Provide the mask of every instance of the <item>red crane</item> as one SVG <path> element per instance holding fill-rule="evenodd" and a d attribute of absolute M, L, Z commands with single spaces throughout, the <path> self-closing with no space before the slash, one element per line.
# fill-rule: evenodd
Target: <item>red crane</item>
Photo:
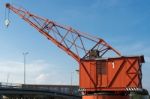
<path fill-rule="evenodd" d="M 111 94 L 116 95 L 128 95 L 129 93 L 134 91 L 139 92 L 143 91 L 142 87 L 141 78 L 142 74 L 141 69 L 141 65 L 144 61 L 144 57 L 142 56 L 131 56 L 129 57 L 125 56 L 121 56 L 121 54 L 102 39 L 97 37 L 92 36 L 88 34 L 84 33 L 67 26 L 61 25 L 51 20 L 32 14 L 24 9 L 22 8 L 18 8 L 14 7 L 8 3 L 7 2 L 6 7 L 18 15 L 25 21 L 28 23 L 37 30 L 49 40 L 52 42 L 76 60 L 79 64 L 79 73 L 80 91 L 84 94 L 83 99 L 102 99 L 106 97 L 108 98 L 112 98 L 112 96 L 108 96 Z M 112 57 L 104 58 L 104 56 L 107 57 L 110 51 L 114 52 L 118 57 Z M 115 99 L 119 99 L 121 98 L 116 96 Z M 101 95 L 105 93 L 105 96 Z"/>

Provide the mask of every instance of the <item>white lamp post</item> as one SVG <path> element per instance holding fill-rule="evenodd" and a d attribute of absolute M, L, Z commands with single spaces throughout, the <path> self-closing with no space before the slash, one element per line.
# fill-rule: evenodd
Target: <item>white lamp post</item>
<path fill-rule="evenodd" d="M 25 52 L 23 53 L 24 59 L 24 84 L 26 84 L 26 55 L 30 53 L 26 52 Z"/>

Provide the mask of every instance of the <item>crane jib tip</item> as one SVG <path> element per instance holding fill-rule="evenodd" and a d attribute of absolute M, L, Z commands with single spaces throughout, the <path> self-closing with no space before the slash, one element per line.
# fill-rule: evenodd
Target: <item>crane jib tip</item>
<path fill-rule="evenodd" d="M 8 4 L 7 2 L 5 6 L 7 7 L 5 8 L 7 8 L 11 7 L 10 6 L 9 2 Z"/>

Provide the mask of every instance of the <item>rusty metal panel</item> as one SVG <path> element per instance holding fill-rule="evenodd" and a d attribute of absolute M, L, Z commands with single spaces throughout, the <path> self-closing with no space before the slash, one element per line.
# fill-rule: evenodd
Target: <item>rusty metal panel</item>
<path fill-rule="evenodd" d="M 89 96 L 88 95 L 86 96 L 82 96 L 82 99 L 131 99 L 130 96 L 116 96 L 102 95 L 95 95 L 91 96 L 93 95 Z"/>
<path fill-rule="evenodd" d="M 97 65 L 96 63 L 96 68 L 97 74 L 96 72 L 97 76 L 97 81 L 98 79 L 97 83 L 97 87 L 107 87 L 108 79 L 107 80 L 108 76 L 107 78 L 108 73 L 108 69 L 107 62 L 104 60 L 100 61 L 96 61 Z"/>
<path fill-rule="evenodd" d="M 121 57 L 123 58 L 108 59 L 108 79 L 109 79 L 108 83 L 108 87 L 111 88 L 117 88 L 115 87 L 120 88 L 140 88 L 142 87 L 141 82 L 141 63 L 139 59 L 139 57 Z"/>
<path fill-rule="evenodd" d="M 133 90 L 138 90 L 138 88 L 142 88 L 141 79 L 142 74 L 141 71 L 141 63 L 143 63 L 145 59 L 138 56 L 133 56 L 131 57 L 120 57 L 103 59 L 87 60 L 82 60 L 80 66 L 80 88 L 82 88 L 87 91 L 117 91 L 122 90 L 120 91 Z"/>
<path fill-rule="evenodd" d="M 80 77 L 80 88 L 85 88 L 90 90 L 95 89 L 95 88 L 97 84 L 96 70 L 96 66 L 94 65 L 96 65 L 96 61 L 83 61 L 82 63 L 81 61 L 80 68 L 80 73 L 79 71 Z"/>

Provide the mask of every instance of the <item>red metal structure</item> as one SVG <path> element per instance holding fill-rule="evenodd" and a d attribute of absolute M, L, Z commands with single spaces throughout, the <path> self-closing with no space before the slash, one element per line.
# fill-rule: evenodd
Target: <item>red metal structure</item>
<path fill-rule="evenodd" d="M 140 90 L 137 88 L 142 88 L 141 79 L 141 63 L 144 62 L 143 57 L 143 56 L 138 57 L 138 56 L 127 57 L 123 56 L 121 57 L 101 59 L 89 60 L 84 60 L 80 62 L 82 63 L 80 66 L 80 87 L 90 92 L 93 91 L 118 91 L 135 90 Z M 89 77 L 87 74 L 87 72 L 91 75 Z M 86 68 L 87 71 L 86 73 L 85 69 L 83 68 Z M 84 65 L 85 67 L 83 67 Z M 86 80 L 86 84 L 85 82 Z M 83 66 L 82 65 L 83 63 Z"/>
<path fill-rule="evenodd" d="M 63 50 L 69 55 L 75 59 L 79 64 L 79 73 L 80 91 L 84 94 L 83 99 L 109 99 L 113 96 L 108 96 L 110 95 L 123 95 L 123 96 L 127 95 L 131 92 L 135 91 L 136 92 L 143 92 L 141 80 L 142 75 L 141 68 L 141 64 L 144 63 L 144 57 L 142 56 L 130 56 L 132 57 L 123 56 L 117 51 L 102 39 L 90 35 L 76 30 L 71 27 L 61 25 L 51 20 L 44 18 L 38 16 L 30 13 L 24 9 L 20 8 L 13 7 L 12 5 L 6 3 L 6 7 L 18 15 L 24 20 L 37 30 L 49 40 Z M 117 56 L 118 57 L 113 57 L 105 58 L 110 53 L 107 53 L 111 51 L 114 52 Z M 115 96 L 114 98 L 116 99 L 120 99 L 120 96 L 119 97 Z M 124 99 L 129 99 L 125 97 Z M 104 97 L 102 96 L 105 95 Z"/>

